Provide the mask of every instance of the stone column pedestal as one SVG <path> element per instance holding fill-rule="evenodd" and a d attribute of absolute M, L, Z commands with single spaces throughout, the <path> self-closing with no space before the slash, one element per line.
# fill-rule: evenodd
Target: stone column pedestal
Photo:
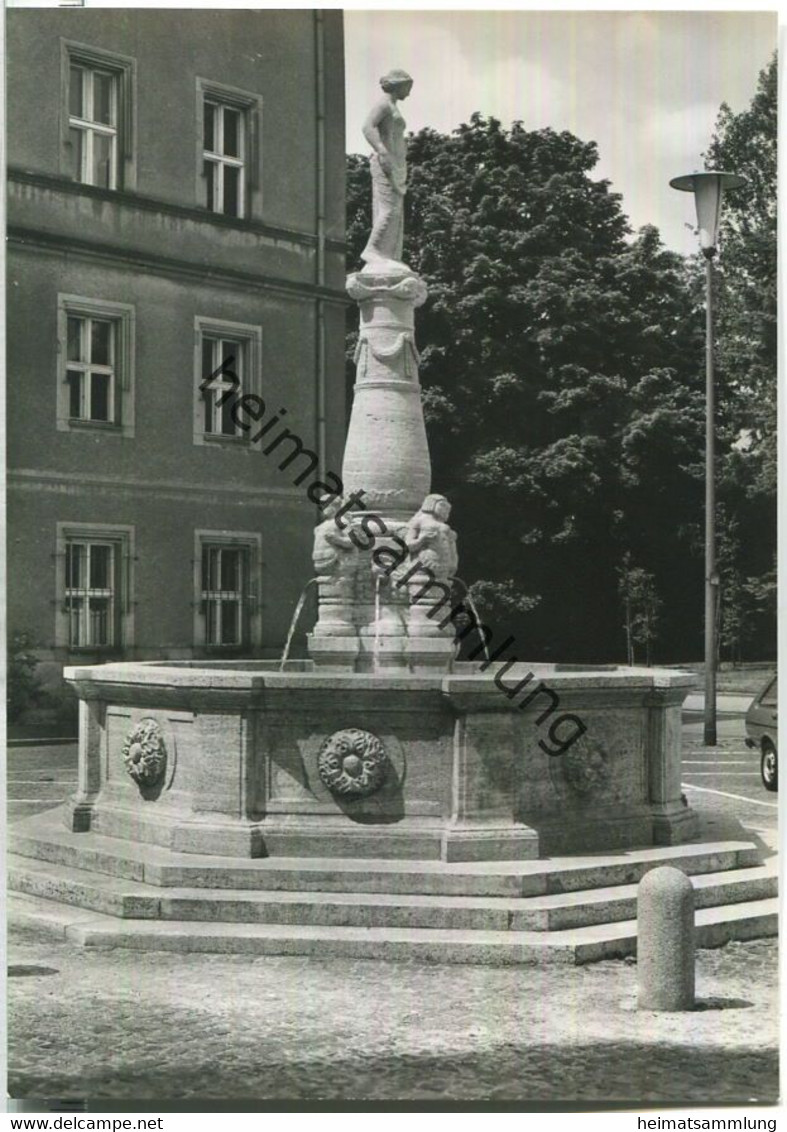
<path fill-rule="evenodd" d="M 426 300 L 426 284 L 416 275 L 403 268 L 384 273 L 366 270 L 348 277 L 347 291 L 360 306 L 360 325 L 355 357 L 357 374 L 342 473 L 348 532 L 352 530 L 357 553 L 340 546 L 335 578 L 321 579 L 319 620 L 309 639 L 309 653 L 317 666 L 371 672 L 407 672 L 448 671 L 455 657 L 454 626 L 444 619 L 450 610 L 450 600 L 436 617 L 430 615 L 443 590 L 450 595 L 450 582 L 430 570 L 412 569 L 420 556 L 407 546 L 408 525 L 430 495 L 431 469 L 422 407 L 413 311 Z M 431 579 L 435 584 L 434 592 L 418 593 Z M 425 553 L 430 562 L 440 556 L 430 548 Z"/>
<path fill-rule="evenodd" d="M 424 281 L 414 273 L 377 275 L 366 271 L 348 276 L 347 292 L 360 306 L 359 335 L 355 353 L 356 380 L 351 418 L 345 448 L 342 476 L 346 497 L 361 493 L 364 507 L 385 519 L 409 520 L 430 490 L 431 468 L 423 416 L 418 369 L 419 357 L 415 343 L 414 310 L 425 301 L 428 292 Z"/>

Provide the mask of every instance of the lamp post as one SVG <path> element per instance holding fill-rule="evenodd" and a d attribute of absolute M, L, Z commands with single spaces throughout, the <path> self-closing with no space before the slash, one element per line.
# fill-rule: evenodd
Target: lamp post
<path fill-rule="evenodd" d="M 713 349 L 712 260 L 716 253 L 723 194 L 725 189 L 738 188 L 746 183 L 744 178 L 735 174 L 717 171 L 695 173 L 671 179 L 670 185 L 677 190 L 694 193 L 701 248 L 706 261 L 706 435 L 705 458 L 705 622 L 704 645 L 705 667 L 704 724 L 704 745 L 715 746 L 717 742 L 716 723 L 716 616 L 719 581 L 716 568 L 715 508 L 715 401 Z"/>

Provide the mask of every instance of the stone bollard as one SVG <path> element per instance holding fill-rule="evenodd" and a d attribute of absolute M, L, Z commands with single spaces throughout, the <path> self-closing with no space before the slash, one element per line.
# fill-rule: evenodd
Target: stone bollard
<path fill-rule="evenodd" d="M 691 881 L 680 869 L 664 866 L 648 871 L 638 886 L 637 906 L 638 940 L 637 947 L 638 1009 L 665 1012 L 693 1009 L 695 988 L 694 891 Z"/>

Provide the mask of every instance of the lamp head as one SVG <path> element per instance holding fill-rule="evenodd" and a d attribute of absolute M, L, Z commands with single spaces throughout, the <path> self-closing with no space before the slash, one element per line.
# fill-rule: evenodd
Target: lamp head
<path fill-rule="evenodd" d="M 736 174 L 718 171 L 709 171 L 694 173 L 672 179 L 669 184 L 675 189 L 694 193 L 701 247 L 706 258 L 712 258 L 716 252 L 723 194 L 725 189 L 733 189 L 746 184 L 746 179 Z"/>

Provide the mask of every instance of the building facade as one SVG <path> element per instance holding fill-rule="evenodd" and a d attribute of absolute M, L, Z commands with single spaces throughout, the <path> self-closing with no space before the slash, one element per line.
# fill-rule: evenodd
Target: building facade
<path fill-rule="evenodd" d="M 344 99 L 342 14 L 336 11 L 10 9 L 7 20 L 8 98 L 8 628 L 31 635 L 44 677 L 56 678 L 64 664 L 117 659 L 278 656 L 310 566 L 312 531 L 317 514 L 306 485 L 340 468 L 344 428 Z M 289 429 L 269 453 L 259 434 L 274 414 Z M 238 410 L 240 397 L 254 394 L 252 418 Z"/>

